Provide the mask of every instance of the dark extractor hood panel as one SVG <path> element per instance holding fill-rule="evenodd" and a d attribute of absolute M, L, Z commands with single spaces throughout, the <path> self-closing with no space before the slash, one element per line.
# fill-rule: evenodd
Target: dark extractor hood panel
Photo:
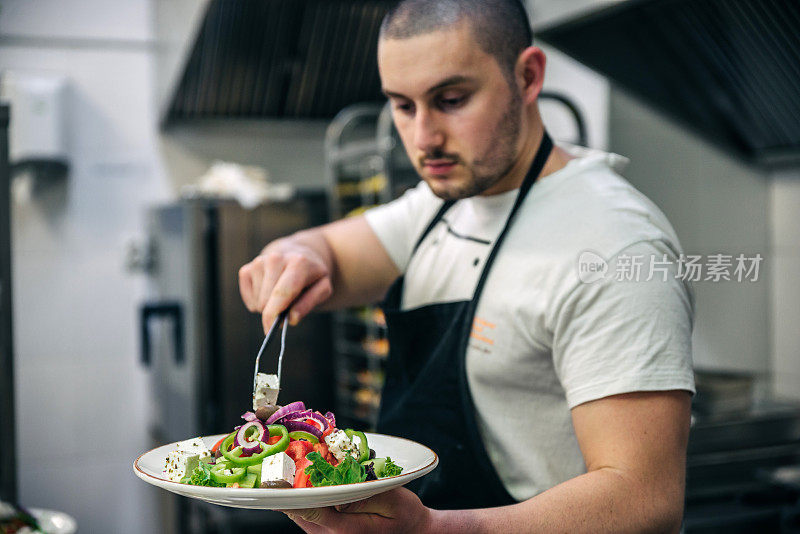
<path fill-rule="evenodd" d="M 347 105 L 358 102 L 382 100 L 376 57 L 378 31 L 383 17 L 395 1 L 319 0 L 211 0 L 168 110 L 166 121 L 202 118 L 284 118 L 329 119 Z"/>
<path fill-rule="evenodd" d="M 727 151 L 749 162 L 770 166 L 800 163 L 800 0 L 630 0 L 538 31 L 537 36 L 575 58 Z"/>

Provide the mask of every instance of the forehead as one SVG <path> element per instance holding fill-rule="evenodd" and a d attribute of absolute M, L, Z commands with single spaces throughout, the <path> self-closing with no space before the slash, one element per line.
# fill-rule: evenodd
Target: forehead
<path fill-rule="evenodd" d="M 483 51 L 476 42 L 468 25 L 462 24 L 452 28 L 431 32 L 408 38 L 398 39 L 381 39 L 378 46 L 378 64 L 384 91 L 402 94 L 411 97 L 422 93 L 442 80 L 455 76 L 464 76 L 480 80 L 495 76 L 503 76 L 496 59 Z"/>

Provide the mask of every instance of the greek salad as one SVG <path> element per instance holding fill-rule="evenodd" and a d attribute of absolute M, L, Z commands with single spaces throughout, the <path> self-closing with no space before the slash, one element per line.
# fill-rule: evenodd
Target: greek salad
<path fill-rule="evenodd" d="M 243 414 L 244 423 L 209 449 L 200 437 L 177 443 L 175 450 L 168 453 L 163 472 L 164 476 L 174 482 L 202 486 L 244 488 L 271 488 L 275 489 L 317 487 L 355 483 L 398 475 L 403 470 L 388 457 L 376 457 L 363 432 L 337 428 L 334 414 L 330 411 L 325 414 L 306 408 L 303 402 L 297 401 L 281 407 L 263 402 L 253 403 L 258 409 Z"/>
<path fill-rule="evenodd" d="M 35 517 L 28 511 L 21 507 L 13 504 L 0 501 L 0 534 L 45 534 Z"/>

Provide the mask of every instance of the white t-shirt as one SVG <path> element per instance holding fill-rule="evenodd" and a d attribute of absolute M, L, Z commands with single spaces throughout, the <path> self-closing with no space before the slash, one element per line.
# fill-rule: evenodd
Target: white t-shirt
<path fill-rule="evenodd" d="M 586 471 L 572 426 L 570 409 L 588 401 L 632 391 L 694 390 L 691 356 L 693 297 L 690 288 L 676 275 L 680 246 L 672 227 L 658 208 L 611 168 L 628 161 L 617 155 L 584 150 L 582 156 L 534 184 L 496 256 L 477 309 L 466 360 L 468 381 L 474 400 L 479 431 L 493 464 L 511 496 L 522 501 Z M 414 245 L 442 203 L 423 181 L 396 201 L 368 211 L 365 217 L 401 272 L 406 273 L 402 309 L 470 299 L 489 253 L 519 191 L 461 200 L 452 206 L 411 257 Z M 591 272 L 589 264 L 602 267 L 604 259 L 609 264 L 605 276 Z M 641 277 L 634 277 L 638 263 Z"/>

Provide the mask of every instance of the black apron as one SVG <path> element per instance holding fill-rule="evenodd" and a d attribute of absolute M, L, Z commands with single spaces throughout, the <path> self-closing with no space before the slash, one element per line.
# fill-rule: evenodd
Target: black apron
<path fill-rule="evenodd" d="M 492 264 L 521 204 L 541 172 L 552 149 L 552 142 L 546 132 L 504 226 L 489 254 L 471 300 L 428 305 L 408 311 L 400 311 L 404 277 L 399 277 L 391 287 L 382 305 L 386 318 L 390 351 L 377 428 L 379 432 L 408 438 L 426 445 L 439 455 L 440 465 L 432 472 L 407 486 L 417 493 L 425 505 L 440 509 L 482 508 L 517 503 L 506 490 L 489 459 L 476 424 L 474 406 L 466 375 L 466 354 L 476 309 Z M 416 243 L 414 252 L 454 202 L 445 202 Z"/>

